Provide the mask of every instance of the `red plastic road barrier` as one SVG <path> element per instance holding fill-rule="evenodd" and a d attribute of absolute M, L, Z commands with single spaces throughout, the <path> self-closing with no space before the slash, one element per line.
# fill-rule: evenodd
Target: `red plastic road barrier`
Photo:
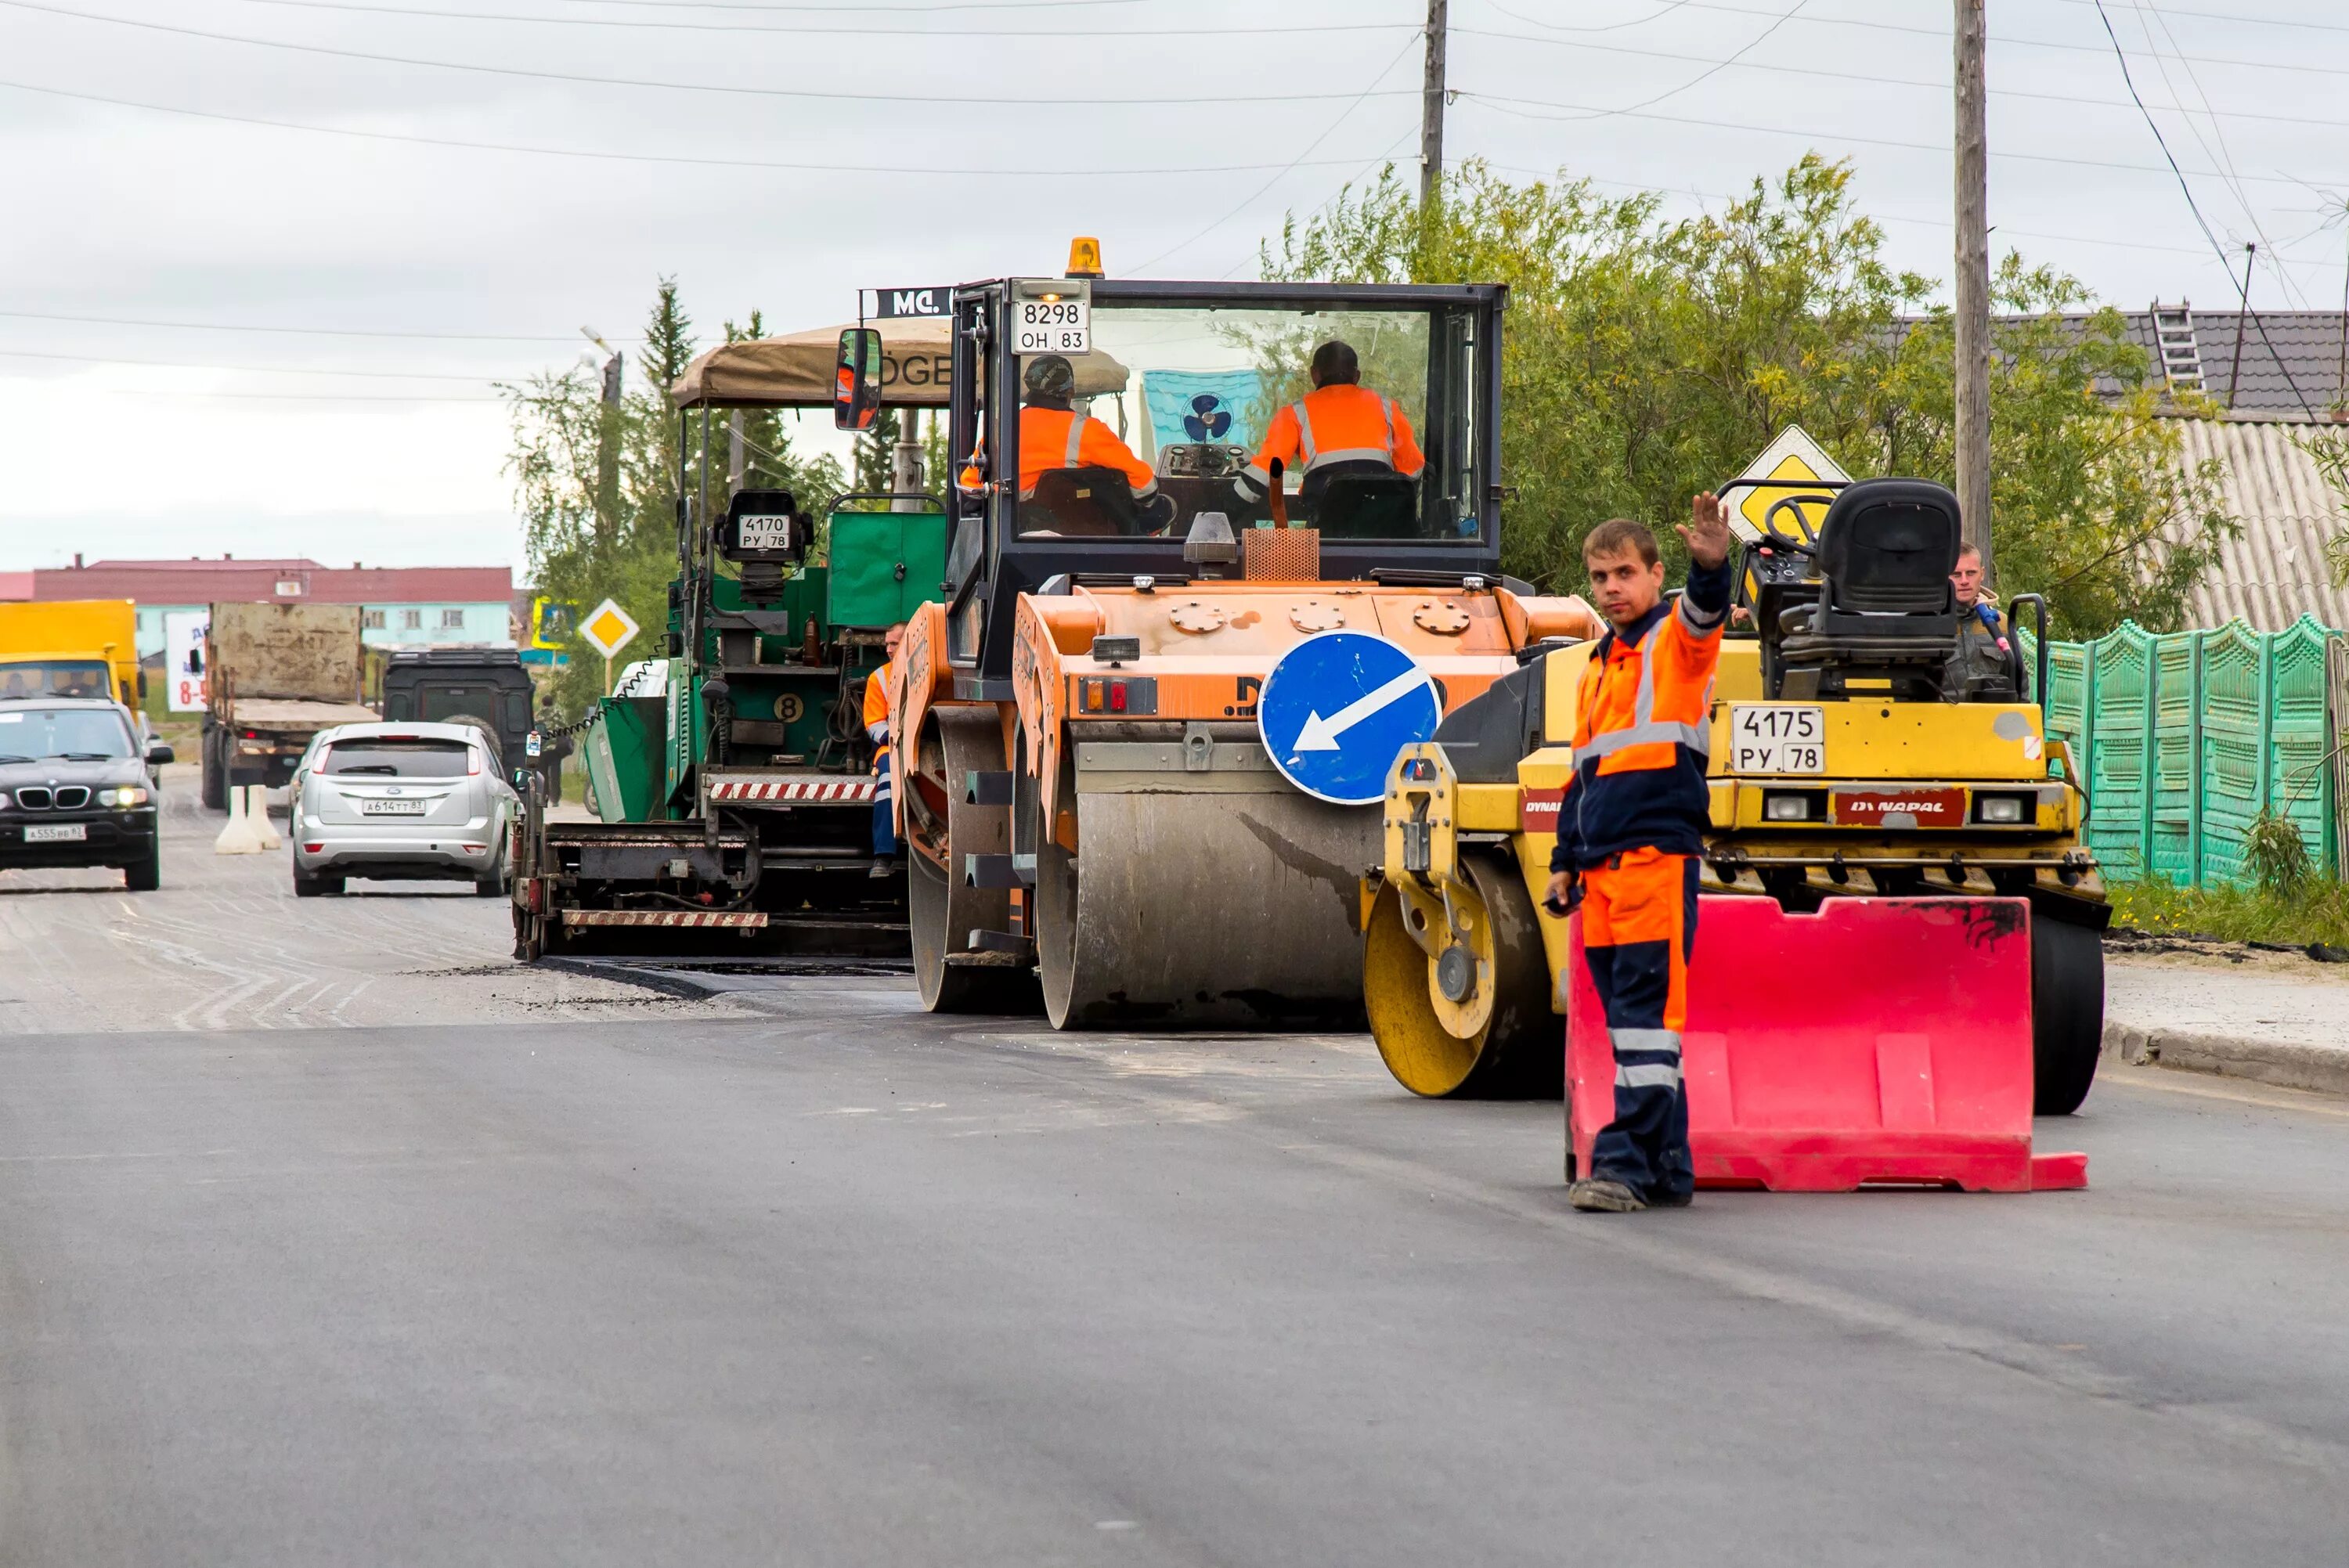
<path fill-rule="evenodd" d="M 1874 1183 L 1953 1186 L 1971 1191 L 2017 1191 L 2086 1185 L 2085 1154 L 2032 1154 L 2033 1067 L 2029 911 L 2026 900 L 1830 898 L 1816 914 L 1788 914 L 1768 897 L 1702 897 L 1682 1043 L 1693 1163 L 1700 1186 L 1835 1192 Z M 1568 1077 L 1576 1170 L 1588 1171 L 1592 1140 L 1612 1114 L 1614 1069 L 1599 998 L 1583 961 L 1578 915 L 1571 924 Z"/>

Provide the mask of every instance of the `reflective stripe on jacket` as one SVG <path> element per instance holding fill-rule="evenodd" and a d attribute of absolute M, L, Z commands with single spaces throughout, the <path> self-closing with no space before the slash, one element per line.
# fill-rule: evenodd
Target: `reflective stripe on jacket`
<path fill-rule="evenodd" d="M 1730 595 L 1731 574 L 1726 562 L 1710 571 L 1692 568 L 1684 592 L 1672 605 L 1659 604 L 1630 629 L 1607 633 L 1591 656 L 1578 690 L 1574 739 L 1575 771 L 1561 809 L 1553 870 L 1584 869 L 1630 849 L 1651 848 L 1674 854 L 1699 853 L 1708 818 L 1705 771 L 1713 681 Z"/>
<path fill-rule="evenodd" d="M 1275 413 L 1258 452 L 1243 477 L 1255 494 L 1268 492 L 1270 462 L 1281 460 L 1285 472 L 1303 476 L 1317 469 L 1342 462 L 1377 461 L 1407 477 L 1417 477 L 1426 465 L 1405 412 L 1390 398 L 1358 385 L 1340 384 L 1321 387 Z"/>
<path fill-rule="evenodd" d="M 890 708 L 887 688 L 890 665 L 885 664 L 867 677 L 864 692 L 862 716 L 866 733 L 875 745 L 874 770 L 885 782 L 888 777 L 886 764 L 890 752 L 889 741 Z"/>
<path fill-rule="evenodd" d="M 1137 459 L 1110 428 L 1098 419 L 1075 414 L 1072 410 L 1030 406 L 1020 408 L 1019 490 L 1021 499 L 1031 498 L 1041 473 L 1056 469 L 1092 467 L 1110 468 L 1123 472 L 1137 500 L 1156 493 L 1155 477 L 1149 466 Z"/>

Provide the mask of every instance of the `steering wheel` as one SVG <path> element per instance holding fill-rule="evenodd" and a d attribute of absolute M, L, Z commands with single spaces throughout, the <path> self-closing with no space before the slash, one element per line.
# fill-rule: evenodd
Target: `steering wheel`
<path fill-rule="evenodd" d="M 1788 496 L 1776 500 L 1768 508 L 1761 527 L 1762 537 L 1774 547 L 1806 556 L 1816 557 L 1817 536 L 1803 509 L 1807 503 L 1831 507 L 1834 498 L 1827 494 Z M 1780 511 L 1793 510 L 1795 523 L 1804 537 L 1797 539 L 1778 531 L 1777 521 Z"/>

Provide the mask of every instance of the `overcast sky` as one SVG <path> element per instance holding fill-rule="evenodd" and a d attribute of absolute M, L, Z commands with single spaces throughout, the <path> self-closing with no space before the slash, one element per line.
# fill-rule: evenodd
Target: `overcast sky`
<path fill-rule="evenodd" d="M 777 331 L 840 321 L 862 287 L 1061 269 L 1070 233 L 1099 234 L 1112 273 L 1174 277 L 1253 276 L 1258 239 L 1388 159 L 1416 160 L 1423 0 L 0 0 L 0 570 L 128 555 L 306 554 L 329 563 L 525 563 L 502 464 L 509 432 L 490 382 L 576 362 L 590 325 L 633 351 L 657 274 L 675 273 L 704 338 L 756 306 Z M 1483 157 L 1521 177 L 1564 170 L 1693 208 L 1814 150 L 1855 161 L 1862 206 L 1886 222 L 1893 261 L 1945 278 L 1951 244 L 1949 0 L 1451 0 L 1449 158 Z M 2261 241 L 2255 305 L 2339 309 L 2349 237 L 2325 210 L 2349 190 L 2349 12 L 2336 0 L 2104 0 L 2133 74 L 2220 246 Z M 2236 292 L 2136 106 L 2094 0 L 1990 0 L 1992 242 L 2056 264 L 2127 308 L 2160 299 L 2230 307 Z"/>

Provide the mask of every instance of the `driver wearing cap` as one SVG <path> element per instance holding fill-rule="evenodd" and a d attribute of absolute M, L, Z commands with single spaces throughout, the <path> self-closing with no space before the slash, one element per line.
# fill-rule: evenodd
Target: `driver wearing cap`
<path fill-rule="evenodd" d="M 1074 372 L 1068 357 L 1049 353 L 1029 359 L 1023 374 L 1024 395 L 1019 426 L 1019 497 L 1032 500 L 1040 476 L 1053 469 L 1098 467 L 1116 469 L 1126 477 L 1136 500 L 1149 500 L 1157 493 L 1156 479 L 1150 466 L 1139 459 L 1105 423 L 1073 410 Z"/>

